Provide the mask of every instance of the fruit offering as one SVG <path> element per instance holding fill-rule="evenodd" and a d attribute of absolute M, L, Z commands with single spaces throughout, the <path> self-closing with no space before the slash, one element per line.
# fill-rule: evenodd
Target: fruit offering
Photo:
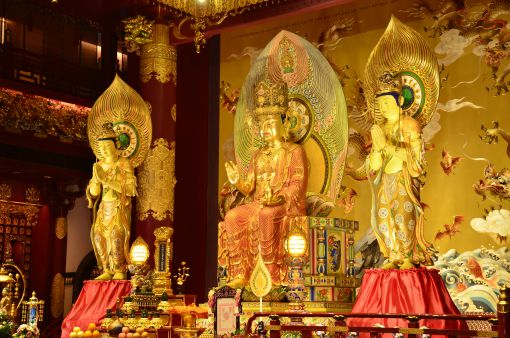
<path fill-rule="evenodd" d="M 95 323 L 90 323 L 86 331 L 82 331 L 80 327 L 77 326 L 72 329 L 74 330 L 70 333 L 69 337 L 72 338 L 95 338 L 100 337 L 100 333 L 96 328 L 96 327 Z"/>
<path fill-rule="evenodd" d="M 135 332 L 130 332 L 129 328 L 127 327 L 123 327 L 121 333 L 119 333 L 118 338 L 139 338 L 143 337 L 144 338 L 148 337 L 148 333 L 142 328 L 136 328 Z"/>

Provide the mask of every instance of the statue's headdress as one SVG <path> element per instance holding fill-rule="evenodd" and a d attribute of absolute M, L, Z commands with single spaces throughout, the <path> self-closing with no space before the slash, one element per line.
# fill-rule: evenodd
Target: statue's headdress
<path fill-rule="evenodd" d="M 255 86 L 255 100 L 256 106 L 254 116 L 257 118 L 270 115 L 275 116 L 280 116 L 284 114 L 288 108 L 288 88 L 286 83 L 282 82 L 275 82 L 268 78 L 265 78 Z"/>
<path fill-rule="evenodd" d="M 118 137 L 113 128 L 113 124 L 111 123 L 107 123 L 103 124 L 101 132 L 98 136 L 99 136 L 97 140 L 100 141 L 110 140 L 114 142 L 117 146 Z"/>
<path fill-rule="evenodd" d="M 377 91 L 375 96 L 378 97 L 382 96 L 389 95 L 393 96 L 398 104 L 400 105 L 399 100 L 400 95 L 401 97 L 402 90 L 402 86 L 400 77 L 398 75 L 396 76 L 386 70 L 378 79 L 378 86 Z"/>

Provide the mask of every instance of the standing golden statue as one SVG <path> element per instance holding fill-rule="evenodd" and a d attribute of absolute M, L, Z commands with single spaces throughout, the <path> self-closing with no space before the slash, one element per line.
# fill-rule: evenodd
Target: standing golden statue
<path fill-rule="evenodd" d="M 397 268 L 406 269 L 422 265 L 431 265 L 435 252 L 431 244 L 426 241 L 423 234 L 424 224 L 423 210 L 420 198 L 420 192 L 424 175 L 424 148 L 422 138 L 422 128 L 428 123 L 437 103 L 439 87 L 439 71 L 436 57 L 419 33 L 392 17 L 388 27 L 371 54 L 365 70 L 365 90 L 369 111 L 373 124 L 371 128 L 372 148 L 366 162 L 366 171 L 376 173 L 370 183 L 373 191 L 371 224 L 381 250 L 387 261 L 383 268 Z"/>
<path fill-rule="evenodd" d="M 220 266 L 226 267 L 229 285 L 238 287 L 247 285 L 260 251 L 263 260 L 271 275 L 273 285 L 280 285 L 285 281 L 287 269 L 284 260 L 285 254 L 284 243 L 287 233 L 289 216 L 300 216 L 305 215 L 306 204 L 307 168 L 306 154 L 302 146 L 285 141 L 284 124 L 282 120 L 288 107 L 287 86 L 284 82 L 275 83 L 266 78 L 256 86 L 254 94 L 256 107 L 253 116 L 263 142 L 262 146 L 253 153 L 246 178 L 242 179 L 236 164 L 228 161 L 225 165 L 229 182 L 251 199 L 250 203 L 235 207 L 226 213 L 224 221 L 219 224 L 218 262 Z"/>
<path fill-rule="evenodd" d="M 433 252 L 430 244 L 423 238 L 423 211 L 420 201 L 420 191 L 421 187 L 420 176 L 424 174 L 423 163 L 423 143 L 421 137 L 421 128 L 418 122 L 410 116 L 401 115 L 401 107 L 403 103 L 400 80 L 389 73 L 384 73 L 380 80 L 381 85 L 380 90 L 376 95 L 376 108 L 385 119 L 384 124 L 374 124 L 371 129 L 372 147 L 367 163 L 371 171 L 377 172 L 373 183 L 374 205 L 372 217 L 373 226 L 381 251 L 388 261 L 383 268 L 411 268 L 421 264 L 428 265 L 432 264 L 431 256 Z"/>
<path fill-rule="evenodd" d="M 11 316 L 12 308 L 13 308 L 13 304 L 10 292 L 9 287 L 4 287 L 2 290 L 2 297 L 0 300 L 0 315 L 9 316 Z"/>
<path fill-rule="evenodd" d="M 129 254 L 129 243 L 131 220 L 131 198 L 136 196 L 136 178 L 131 164 L 128 159 L 119 156 L 117 146 L 118 140 L 111 124 L 107 124 L 103 135 L 98 140 L 103 159 L 93 164 L 93 174 L 86 191 L 86 193 L 90 208 L 94 207 L 93 218 L 93 224 L 91 230 L 91 239 L 98 263 L 104 272 L 96 280 L 121 280 L 126 279 L 126 270 Z"/>
<path fill-rule="evenodd" d="M 89 208 L 93 208 L 93 222 L 91 230 L 91 238 L 98 265 L 103 272 L 96 280 L 119 280 L 126 279 L 126 273 L 129 262 L 129 241 L 130 237 L 132 197 L 136 196 L 136 178 L 134 174 L 134 168 L 142 162 L 147 154 L 152 135 L 152 129 L 149 110 L 146 104 L 137 92 L 116 76 L 112 83 L 94 104 L 88 119 L 88 134 L 90 144 L 98 160 L 93 166 L 92 177 L 86 190 Z"/>

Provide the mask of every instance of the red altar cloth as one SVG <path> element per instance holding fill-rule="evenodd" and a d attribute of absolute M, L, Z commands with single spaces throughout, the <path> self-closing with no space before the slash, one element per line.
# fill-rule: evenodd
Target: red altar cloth
<path fill-rule="evenodd" d="M 62 338 L 68 338 L 70 333 L 74 327 L 79 326 L 82 330 L 86 330 L 89 323 L 94 323 L 98 326 L 105 315 L 107 309 L 115 309 L 116 303 L 120 297 L 128 295 L 131 290 L 131 285 L 130 281 L 123 280 L 117 281 L 100 281 L 90 280 L 84 282 L 84 286 L 76 302 L 62 323 Z"/>
<path fill-rule="evenodd" d="M 402 314 L 460 314 L 449 294 L 437 269 L 417 268 L 416 269 L 402 270 L 392 269 L 388 270 L 376 269 L 371 269 L 365 272 L 360 290 L 353 308 L 352 313 Z M 350 318 L 347 323 L 350 326 L 359 326 L 372 327 L 376 324 L 380 324 L 386 327 L 409 327 L 406 319 L 384 318 Z M 420 326 L 438 329 L 467 329 L 461 322 L 449 320 L 420 320 Z"/>

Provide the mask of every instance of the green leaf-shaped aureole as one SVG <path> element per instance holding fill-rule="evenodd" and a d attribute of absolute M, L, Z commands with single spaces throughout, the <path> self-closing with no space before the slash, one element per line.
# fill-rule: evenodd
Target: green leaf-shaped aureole
<path fill-rule="evenodd" d="M 261 255 L 259 251 L 256 265 L 250 277 L 250 287 L 252 291 L 257 297 L 262 298 L 268 294 L 271 290 L 272 285 L 271 276 L 269 271 L 265 265 Z"/>

